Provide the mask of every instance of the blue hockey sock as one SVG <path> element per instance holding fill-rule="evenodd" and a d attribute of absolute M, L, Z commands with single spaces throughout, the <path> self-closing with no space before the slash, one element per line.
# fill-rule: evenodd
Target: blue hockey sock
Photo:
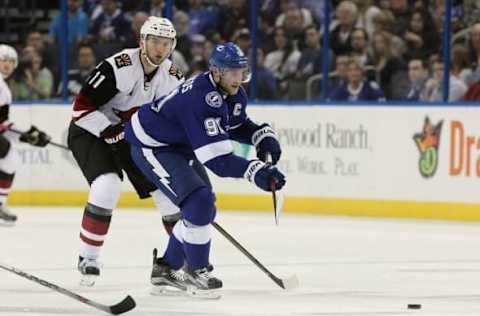
<path fill-rule="evenodd" d="M 205 244 L 192 244 L 184 242 L 183 246 L 185 250 L 187 265 L 193 270 L 207 267 L 209 263 L 209 256 L 211 241 Z"/>
<path fill-rule="evenodd" d="M 168 245 L 163 257 L 164 261 L 173 269 L 175 270 L 179 270 L 183 266 L 184 262 L 184 255 L 183 244 L 176 238 L 174 234 L 172 234 L 169 239 Z"/>

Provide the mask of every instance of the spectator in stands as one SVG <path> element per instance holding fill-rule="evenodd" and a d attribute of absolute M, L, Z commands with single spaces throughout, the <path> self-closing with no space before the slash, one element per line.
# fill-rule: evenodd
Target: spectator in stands
<path fill-rule="evenodd" d="M 50 50 L 45 44 L 44 37 L 40 32 L 36 30 L 31 30 L 27 35 L 25 43 L 25 47 L 29 46 L 33 47 L 38 54 L 42 57 L 42 64 L 46 67 L 50 69 L 54 69 L 57 68 L 52 66 L 57 65 L 58 68 L 58 63 L 54 63 L 56 53 L 54 50 Z"/>
<path fill-rule="evenodd" d="M 53 77 L 51 73 L 47 68 L 42 66 L 42 58 L 37 52 L 32 49 L 30 52 L 25 52 L 20 60 L 18 68 L 17 67 L 18 74 L 17 78 L 12 83 L 12 92 L 14 100 L 27 100 L 46 99 L 51 96 L 53 83 Z"/>
<path fill-rule="evenodd" d="M 356 59 L 362 63 L 362 67 L 364 68 L 367 66 L 373 66 L 373 58 L 370 53 L 369 40 L 368 35 L 365 29 L 361 28 L 355 28 L 352 32 L 351 36 L 352 56 L 356 57 Z"/>
<path fill-rule="evenodd" d="M 295 15 L 294 20 L 296 20 L 301 24 L 297 27 L 305 28 L 313 23 L 313 18 L 311 12 L 306 8 L 301 8 L 296 0 L 282 0 L 280 2 L 281 14 L 276 17 L 275 23 L 275 27 L 284 27 L 289 28 L 288 14 Z M 299 13 L 300 17 L 297 16 Z"/>
<path fill-rule="evenodd" d="M 284 90 L 286 90 L 286 81 L 290 78 L 297 72 L 298 64 L 301 54 L 294 46 L 291 40 L 287 36 L 284 29 L 281 27 L 277 27 L 274 32 L 274 38 L 276 49 L 265 56 L 265 67 L 274 73 L 276 78 L 280 81 L 283 86 Z"/>
<path fill-rule="evenodd" d="M 480 15 L 480 2 L 479 2 L 475 0 L 471 0 L 469 1 L 465 1 L 463 2 L 464 12 L 464 21 L 465 25 L 473 25 L 478 22 L 478 18 Z"/>
<path fill-rule="evenodd" d="M 92 22 L 92 28 L 90 33 L 95 36 L 98 36 L 99 42 L 119 42 L 124 43 L 131 28 L 130 23 L 125 17 L 115 0 L 102 0 L 101 3 L 102 11 Z"/>
<path fill-rule="evenodd" d="M 304 9 L 308 10 L 311 14 L 313 18 L 312 24 L 318 25 L 322 25 L 323 21 L 323 18 L 325 1 L 311 0 L 302 0 L 302 4 Z"/>
<path fill-rule="evenodd" d="M 188 0 L 189 6 L 188 16 L 190 21 L 189 32 L 190 35 L 197 34 L 202 34 L 210 30 L 216 29 L 218 25 L 218 13 L 216 9 L 211 7 L 205 7 L 203 0 Z"/>
<path fill-rule="evenodd" d="M 468 49 L 464 45 L 460 44 L 454 44 L 451 48 L 451 71 L 453 75 L 462 81 L 469 86 L 468 80 L 472 73 L 469 62 Z"/>
<path fill-rule="evenodd" d="M 68 80 L 67 87 L 68 95 L 71 96 L 78 94 L 85 80 L 91 72 L 96 66 L 96 60 L 93 47 L 88 45 L 80 45 L 78 49 L 78 55 L 77 60 L 78 68 L 68 70 Z M 58 87 L 57 95 L 61 95 L 63 87 L 61 81 Z"/>
<path fill-rule="evenodd" d="M 329 91 L 332 91 L 337 89 L 341 86 L 346 84 L 348 80 L 348 66 L 350 59 L 351 58 L 347 55 L 337 55 L 336 58 L 335 66 L 335 70 L 333 74 L 329 80 L 329 84 L 328 84 L 330 88 Z"/>
<path fill-rule="evenodd" d="M 144 1 L 144 3 L 140 10 L 145 12 L 150 16 L 165 17 L 166 11 L 165 0 L 147 0 L 149 1 Z"/>
<path fill-rule="evenodd" d="M 93 19 L 100 13 L 101 9 L 99 5 L 99 3 L 102 1 L 100 0 L 83 0 L 82 10 L 87 14 L 87 16 Z M 94 11 L 98 8 L 100 8 L 100 10 L 98 10 L 98 14 L 95 14 Z"/>
<path fill-rule="evenodd" d="M 393 24 L 393 28 L 392 33 L 398 36 L 403 37 L 404 34 L 410 23 L 412 12 L 408 2 L 408 0 L 390 0 L 389 8 L 393 14 L 395 19 L 395 23 Z"/>
<path fill-rule="evenodd" d="M 470 86 L 465 94 L 462 99 L 462 101 L 480 101 L 480 82 L 476 82 Z"/>
<path fill-rule="evenodd" d="M 241 29 L 235 30 L 234 35 L 233 33 L 232 41 L 236 44 L 241 48 L 243 52 L 247 52 L 250 50 L 251 44 L 251 39 L 250 32 L 247 28 L 243 28 Z"/>
<path fill-rule="evenodd" d="M 390 36 L 384 32 L 375 32 L 373 35 L 373 58 L 380 87 L 384 92 L 387 99 L 393 99 L 393 91 L 396 85 L 398 86 L 402 80 L 401 76 L 405 73 L 406 68 L 403 59 L 395 55 L 392 49 Z"/>
<path fill-rule="evenodd" d="M 403 56 L 407 51 L 407 47 L 405 41 L 400 37 L 394 34 L 393 33 L 393 28 L 395 21 L 393 14 L 388 10 L 382 10 L 379 14 L 374 16 L 373 20 L 374 28 L 374 32 L 386 32 L 391 39 L 392 46 L 392 50 L 399 56 Z"/>
<path fill-rule="evenodd" d="M 380 14 L 381 10 L 377 6 L 373 4 L 373 0 L 354 0 L 354 2 L 357 6 L 358 10 L 358 15 L 357 22 L 358 26 L 366 30 L 369 37 L 373 36 L 374 27 L 374 23 L 373 21 L 376 15 Z"/>
<path fill-rule="evenodd" d="M 149 15 L 144 12 L 140 11 L 136 13 L 135 13 L 132 19 L 131 26 L 129 32 L 127 33 L 124 45 L 124 48 L 134 48 L 139 47 L 140 35 L 140 30 L 145 21 L 148 19 Z"/>
<path fill-rule="evenodd" d="M 270 100 L 277 98 L 277 94 L 276 79 L 274 74 L 268 69 L 264 66 L 265 56 L 264 52 L 261 48 L 257 48 L 257 63 L 256 74 L 257 78 L 256 95 L 258 99 Z M 248 85 L 247 88 L 248 93 L 250 93 L 250 85 Z M 250 54 L 251 57 L 251 51 Z"/>
<path fill-rule="evenodd" d="M 191 41 L 190 52 L 191 58 L 187 61 L 189 61 L 190 74 L 186 77 L 191 77 L 206 70 L 208 65 L 208 59 L 205 59 L 206 43 L 207 41 L 205 36 L 201 34 L 196 34 L 191 36 Z"/>
<path fill-rule="evenodd" d="M 80 7 L 79 0 L 68 0 L 67 4 L 68 10 L 68 45 L 75 45 L 84 39 L 84 38 L 88 33 L 89 19 L 87 15 L 83 11 Z M 52 19 L 49 32 L 48 41 L 51 44 L 60 42 L 61 30 L 62 26 L 61 15 L 59 14 Z"/>
<path fill-rule="evenodd" d="M 467 84 L 469 85 L 474 83 L 480 81 L 480 23 L 476 23 L 470 27 L 469 38 L 469 44 L 470 66 L 472 70 L 472 74 L 467 78 Z"/>
<path fill-rule="evenodd" d="M 361 62 L 355 58 L 350 58 L 348 65 L 347 84 L 340 86 L 330 94 L 329 100 L 364 101 L 386 101 L 383 92 L 375 82 L 365 79 L 364 72 Z"/>
<path fill-rule="evenodd" d="M 295 2 L 291 1 L 287 6 L 287 10 L 284 16 L 283 23 L 277 26 L 283 27 L 285 31 L 288 35 L 294 42 L 294 44 L 299 50 L 303 50 L 305 46 L 304 40 L 304 36 L 306 27 L 312 25 L 311 14 L 309 19 L 305 21 L 305 16 L 302 11 Z"/>
<path fill-rule="evenodd" d="M 434 60 L 432 66 L 432 76 L 427 82 L 424 91 L 421 95 L 421 100 L 428 101 L 443 101 L 443 88 L 444 66 L 443 61 L 439 58 Z M 461 99 L 465 94 L 467 90 L 467 86 L 459 79 L 451 74 L 450 73 L 449 80 L 449 101 L 457 101 Z"/>
<path fill-rule="evenodd" d="M 306 48 L 301 52 L 301 56 L 298 65 L 298 71 L 295 76 L 299 79 L 307 80 L 311 75 L 322 73 L 322 60 L 323 62 L 322 49 L 320 43 L 320 33 L 314 25 L 308 26 L 305 31 L 305 38 Z M 333 70 L 335 62 L 335 57 L 333 52 L 330 48 L 328 54 L 329 71 Z"/>
<path fill-rule="evenodd" d="M 177 32 L 177 41 L 176 50 L 182 53 L 182 54 L 186 60 L 191 60 L 191 54 L 190 50 L 191 42 L 190 38 L 188 34 L 189 30 L 189 17 L 184 11 L 178 10 L 173 14 L 173 21 L 172 21 Z"/>
<path fill-rule="evenodd" d="M 264 53 L 267 54 L 275 49 L 274 38 L 273 34 L 274 28 L 270 22 L 269 24 L 269 19 L 266 13 L 262 13 L 258 18 L 257 39 L 257 47 L 261 47 Z"/>
<path fill-rule="evenodd" d="M 408 66 L 408 70 L 409 86 L 405 93 L 401 98 L 402 99 L 412 101 L 418 101 L 425 88 L 426 83 L 428 79 L 428 66 L 425 60 L 420 58 L 414 58 L 409 61 Z"/>
<path fill-rule="evenodd" d="M 407 29 L 402 38 L 406 41 L 408 47 L 407 54 L 407 60 L 411 56 L 422 56 L 426 57 L 434 53 L 439 51 L 440 45 L 440 37 L 436 29 L 432 27 L 433 23 L 433 19 L 428 11 L 421 9 L 415 9 L 413 12 Z"/>
<path fill-rule="evenodd" d="M 223 39 L 228 40 L 232 39 L 236 30 L 250 27 L 249 26 L 250 14 L 247 4 L 247 1 L 243 0 L 229 0 L 225 5 L 221 6 L 219 13 L 219 26 L 218 28 Z M 246 52 L 249 50 L 244 50 L 242 51 Z"/>
<path fill-rule="evenodd" d="M 330 41 L 330 47 L 334 52 L 337 55 L 349 54 L 352 50 L 351 43 L 351 35 L 354 29 L 356 23 L 358 11 L 357 6 L 351 1 L 342 1 L 338 6 L 336 10 L 336 14 L 338 23 L 330 32 L 329 43 Z"/>

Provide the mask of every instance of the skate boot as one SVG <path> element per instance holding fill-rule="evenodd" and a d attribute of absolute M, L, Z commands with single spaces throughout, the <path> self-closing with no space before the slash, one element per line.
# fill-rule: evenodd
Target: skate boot
<path fill-rule="evenodd" d="M 91 287 L 95 284 L 96 280 L 99 276 L 102 265 L 100 262 L 95 259 L 84 258 L 80 256 L 78 264 L 78 269 L 81 274 L 80 285 L 85 286 Z"/>
<path fill-rule="evenodd" d="M 12 225 L 16 222 L 17 218 L 17 216 L 10 211 L 5 205 L 1 204 L 0 205 L 0 222 L 1 222 L 7 225 Z"/>
<path fill-rule="evenodd" d="M 222 281 L 212 275 L 207 267 L 195 270 L 193 270 L 188 267 L 184 268 L 185 274 L 185 281 L 187 285 L 187 291 L 190 296 L 209 299 L 218 299 L 222 296 L 218 291 L 223 285 Z"/>
<path fill-rule="evenodd" d="M 157 256 L 157 249 L 154 249 L 153 254 L 153 266 L 151 274 L 151 282 L 153 286 L 152 290 L 152 294 L 157 295 L 177 295 L 182 293 L 180 292 L 186 292 L 187 288 L 185 282 L 184 272 L 181 270 L 174 270 L 160 257 L 159 259 Z"/>

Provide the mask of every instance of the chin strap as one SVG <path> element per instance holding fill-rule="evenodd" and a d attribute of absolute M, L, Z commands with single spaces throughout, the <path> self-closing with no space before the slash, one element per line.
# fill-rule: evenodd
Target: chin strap
<path fill-rule="evenodd" d="M 152 62 L 151 60 L 146 53 L 147 52 L 142 52 L 142 54 L 145 58 L 146 60 L 150 65 L 151 66 L 156 68 L 160 66 L 158 63 L 158 65 Z"/>

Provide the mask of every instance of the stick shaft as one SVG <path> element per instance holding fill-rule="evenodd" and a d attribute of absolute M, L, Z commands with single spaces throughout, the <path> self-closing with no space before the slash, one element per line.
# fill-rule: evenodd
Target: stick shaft
<path fill-rule="evenodd" d="M 51 141 L 47 144 L 66 150 L 71 150 L 68 147 L 62 144 L 56 143 Z M 10 128 L 8 129 L 14 133 L 19 134 L 23 134 L 23 132 L 13 128 Z"/>
<path fill-rule="evenodd" d="M 281 279 L 277 277 L 271 272 L 260 262 L 248 251 L 232 236 L 216 222 L 211 223 L 215 228 L 221 234 L 228 240 L 240 251 L 261 270 L 271 279 L 279 286 L 282 288 L 285 288 Z"/>

